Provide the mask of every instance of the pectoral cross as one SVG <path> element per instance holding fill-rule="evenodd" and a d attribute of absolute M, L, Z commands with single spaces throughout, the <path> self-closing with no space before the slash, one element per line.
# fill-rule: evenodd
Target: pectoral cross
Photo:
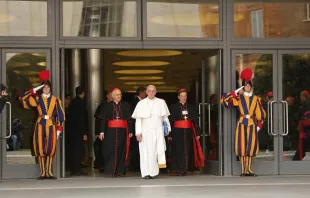
<path fill-rule="evenodd" d="M 187 116 L 186 114 L 184 117 L 184 118 L 186 121 L 188 117 Z"/>
<path fill-rule="evenodd" d="M 120 117 L 118 116 L 116 117 L 117 121 Z"/>

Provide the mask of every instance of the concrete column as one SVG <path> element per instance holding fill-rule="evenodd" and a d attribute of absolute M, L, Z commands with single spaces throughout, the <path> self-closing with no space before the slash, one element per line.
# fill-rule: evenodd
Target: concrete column
<path fill-rule="evenodd" d="M 89 147 L 89 157 L 93 157 L 94 154 L 93 149 L 93 143 L 95 139 L 95 133 L 94 135 L 95 127 L 95 123 L 94 114 L 96 109 L 100 103 L 102 99 L 103 93 L 103 69 L 102 65 L 103 61 L 102 54 L 102 50 L 98 49 L 87 49 L 86 51 L 87 69 L 87 76 L 86 80 L 87 90 L 86 94 L 87 100 L 88 115 L 89 119 L 89 141 L 88 139 Z"/>
<path fill-rule="evenodd" d="M 71 58 L 71 66 L 70 83 L 70 94 L 73 96 L 71 97 L 75 97 L 75 88 L 83 84 L 82 81 L 82 71 L 81 54 L 81 50 L 79 49 L 72 49 Z"/>

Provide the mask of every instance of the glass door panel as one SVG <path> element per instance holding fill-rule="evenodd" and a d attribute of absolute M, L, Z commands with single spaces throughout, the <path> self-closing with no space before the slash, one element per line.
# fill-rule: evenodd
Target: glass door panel
<path fill-rule="evenodd" d="M 213 54 L 206 58 L 202 60 L 201 79 L 201 102 L 199 103 L 200 121 L 200 125 L 202 130 L 202 134 L 201 143 L 203 149 L 205 161 L 205 165 L 204 172 L 207 173 L 217 175 L 222 175 L 222 152 L 221 148 L 222 144 L 222 135 L 220 135 L 221 127 L 221 123 L 220 106 L 218 102 L 221 88 L 221 50 L 218 50 Z"/>
<path fill-rule="evenodd" d="M 40 85 L 40 80 L 38 77 L 38 73 L 48 67 L 49 61 L 49 50 L 2 50 L 2 80 L 6 85 L 10 97 L 9 102 L 11 105 L 11 112 L 9 108 L 5 110 L 2 117 L 2 121 L 4 124 L 1 129 L 2 138 L 2 175 L 3 179 L 12 178 L 33 178 L 37 177 L 38 169 L 38 162 L 34 156 L 32 138 L 37 115 L 35 108 L 30 110 L 23 109 L 18 99 L 21 92 L 29 90 L 33 87 Z"/>
<path fill-rule="evenodd" d="M 278 142 L 276 131 L 277 131 L 277 126 L 273 120 L 277 118 L 276 110 L 277 108 L 273 101 L 275 100 L 274 95 L 276 85 L 275 80 L 274 72 L 276 64 L 276 51 L 262 51 L 256 50 L 254 51 L 233 51 L 232 55 L 233 59 L 233 64 L 235 64 L 235 71 L 233 72 L 235 75 L 233 87 L 236 89 L 242 86 L 242 81 L 240 78 L 240 72 L 246 68 L 251 68 L 253 72 L 253 94 L 261 98 L 262 105 L 267 115 L 262 129 L 257 133 L 258 141 L 258 145 L 259 150 L 252 163 L 252 169 L 257 175 L 277 174 L 277 170 Z M 236 123 L 240 115 L 239 111 L 235 111 L 233 118 L 234 122 L 232 131 L 233 159 L 236 159 L 233 165 L 233 175 L 240 175 L 241 171 L 241 165 L 238 157 L 235 157 L 234 149 L 235 145 L 235 131 Z"/>
<path fill-rule="evenodd" d="M 280 122 L 280 135 L 281 139 L 280 148 L 281 153 L 279 157 L 280 163 L 280 174 L 310 174 L 309 164 L 310 166 L 310 91 L 310 51 L 279 51 L 278 58 L 281 72 L 279 78 L 280 90 L 279 97 L 282 103 L 282 107 L 280 113 L 281 117 Z"/>

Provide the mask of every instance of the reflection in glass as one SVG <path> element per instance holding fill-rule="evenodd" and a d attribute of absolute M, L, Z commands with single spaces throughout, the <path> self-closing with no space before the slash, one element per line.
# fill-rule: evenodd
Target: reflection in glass
<path fill-rule="evenodd" d="M 272 90 L 272 76 L 273 58 L 271 54 L 236 54 L 236 88 L 241 87 L 242 82 L 239 75 L 242 70 L 246 68 L 251 68 L 254 74 L 253 83 L 253 88 L 254 94 L 262 99 L 262 103 L 263 107 L 267 114 L 263 127 L 258 133 L 259 143 L 259 152 L 255 159 L 260 160 L 274 160 L 273 137 L 268 134 L 267 127 L 267 121 L 268 117 L 267 106 L 268 102 L 272 100 L 273 95 Z M 237 117 L 239 116 L 237 112 Z"/>
<path fill-rule="evenodd" d="M 310 160 L 310 91 L 310 54 L 286 54 L 282 55 L 283 67 L 283 100 L 287 101 L 288 109 L 288 135 L 283 137 L 283 160 L 293 161 L 306 160 Z"/>
<path fill-rule="evenodd" d="M 219 38 L 219 5 L 218 0 L 211 0 L 199 1 L 195 0 L 175 1 L 169 1 L 147 0 L 147 37 L 194 37 L 198 38 L 202 37 L 207 38 Z"/>
<path fill-rule="evenodd" d="M 252 0 L 234 0 L 234 12 L 239 14 L 234 16 L 234 36 L 237 38 L 294 38 L 310 37 L 310 9 L 309 5 L 310 1 L 299 0 L 283 1 L 269 1 L 260 0 L 256 1 Z M 238 16 L 240 20 L 235 20 Z"/>
<path fill-rule="evenodd" d="M 32 0 L 34 1 L 26 0 L 0 0 L 0 36 L 39 36 L 37 37 L 47 36 L 47 0 Z"/>
<path fill-rule="evenodd" d="M 71 0 L 63 0 L 63 36 L 84 37 L 137 37 L 137 23 L 136 12 L 137 12 L 135 0 L 96 0 L 98 1 L 79 0 L 75 1 Z"/>
<path fill-rule="evenodd" d="M 19 94 L 23 91 L 29 90 L 33 87 L 40 85 L 40 80 L 38 77 L 38 73 L 46 68 L 46 54 L 42 53 L 6 53 L 6 71 L 8 91 L 10 94 L 10 101 L 9 101 L 12 105 L 12 133 L 11 137 L 7 141 L 7 164 L 34 164 L 36 163 L 33 151 L 32 137 L 36 120 L 36 110 L 24 110 L 20 104 L 18 98 Z"/>

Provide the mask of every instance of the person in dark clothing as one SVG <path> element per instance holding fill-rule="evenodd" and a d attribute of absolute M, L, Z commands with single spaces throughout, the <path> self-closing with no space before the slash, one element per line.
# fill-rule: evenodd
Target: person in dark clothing
<path fill-rule="evenodd" d="M 101 123 L 99 136 L 100 140 L 105 140 L 103 153 L 104 152 L 105 167 L 104 168 L 105 173 L 111 176 L 116 177 L 120 177 L 125 174 L 130 145 L 130 139 L 132 136 L 132 128 L 131 111 L 130 106 L 128 103 L 121 101 L 122 97 L 121 91 L 116 87 L 112 92 L 113 101 L 106 103 L 103 108 L 98 117 L 102 120 Z"/>
<path fill-rule="evenodd" d="M 6 91 L 6 86 L 2 84 L 0 84 L 0 92 L 1 90 L 0 99 L 0 112 L 1 114 L 3 110 L 5 105 L 8 100 L 8 95 Z"/>
<path fill-rule="evenodd" d="M 178 96 L 179 102 L 178 102 L 170 107 L 170 117 L 172 125 L 171 137 L 172 146 L 171 150 L 172 162 L 170 172 L 177 175 L 182 176 L 186 175 L 188 170 L 192 170 L 196 167 L 204 167 L 204 158 L 201 146 L 199 141 L 201 133 L 198 123 L 199 114 L 195 106 L 187 103 L 187 91 L 184 89 L 180 89 L 178 92 Z"/>
<path fill-rule="evenodd" d="M 139 146 L 139 142 L 135 139 L 137 138 L 131 138 L 131 144 L 130 148 L 131 152 L 131 157 L 129 169 L 134 172 L 139 172 L 140 170 L 140 161 Z M 144 99 L 146 96 L 146 88 L 144 87 L 138 87 L 136 91 L 136 94 L 134 99 L 132 102 L 132 114 L 133 112 L 133 111 L 136 107 L 139 101 Z M 135 136 L 135 127 L 133 127 L 133 133 Z M 135 120 L 133 120 L 133 126 L 135 126 Z"/>
<path fill-rule="evenodd" d="M 83 158 L 84 154 L 84 143 L 87 139 L 88 121 L 88 114 L 85 101 L 84 99 L 85 95 L 85 91 L 83 87 L 79 86 L 76 89 L 76 96 L 69 105 L 68 110 L 68 136 L 69 150 L 71 157 L 71 175 L 79 175 L 83 174 L 81 170 L 81 162 Z"/>
<path fill-rule="evenodd" d="M 111 101 L 112 101 L 112 90 L 109 90 L 106 96 L 106 100 L 102 101 L 100 105 L 97 108 L 94 115 L 95 119 L 95 131 L 96 139 L 94 143 L 94 150 L 95 158 L 94 165 L 94 169 L 98 169 L 100 173 L 103 173 L 104 171 L 104 163 L 103 152 L 103 147 L 104 141 L 102 141 L 100 140 L 98 135 L 100 132 L 100 127 L 101 121 L 98 117 L 103 108 L 105 104 Z"/>

